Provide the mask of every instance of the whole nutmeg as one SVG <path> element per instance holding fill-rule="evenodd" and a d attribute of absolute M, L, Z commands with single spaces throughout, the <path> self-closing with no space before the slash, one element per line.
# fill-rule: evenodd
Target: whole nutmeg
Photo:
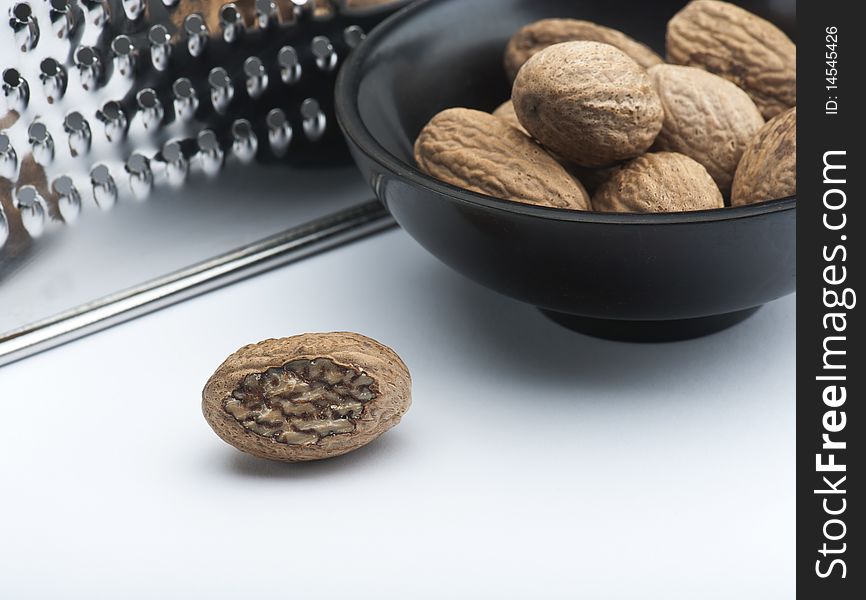
<path fill-rule="evenodd" d="M 202 410 L 208 423 L 223 440 L 242 451 L 260 457 L 286 462 L 317 460 L 345 454 L 370 442 L 398 423 L 411 404 L 411 380 L 407 367 L 391 349 L 367 337 L 354 333 L 319 333 L 269 340 L 243 347 L 226 359 L 208 381 L 203 392 Z"/>
<path fill-rule="evenodd" d="M 729 193 L 736 168 L 746 147 L 764 123 L 762 115 L 748 94 L 729 81 L 699 68 L 670 65 L 657 65 L 648 71 L 663 105 L 665 115 L 662 129 L 653 146 L 654 150 L 679 152 L 692 158 L 704 166 L 724 194 Z"/>
<path fill-rule="evenodd" d="M 671 152 L 648 153 L 629 162 L 614 173 L 597 191 L 592 200 L 595 211 L 641 213 L 654 212 L 658 213 L 691 211 L 724 208 L 724 202 L 721 193 L 704 167 L 692 159 L 682 154 Z"/>
<path fill-rule="evenodd" d="M 517 116 L 528 132 L 543 145 L 559 156 L 582 167 L 604 167 L 638 156 L 649 149 L 661 129 L 664 115 L 661 102 L 645 70 L 621 51 L 609 45 L 595 42 L 570 42 L 551 46 L 532 57 L 521 69 L 514 84 L 512 98 Z"/>
<path fill-rule="evenodd" d="M 761 111 L 765 119 L 769 119 L 796 104 L 796 47 L 787 35 L 770 22 L 733 4 L 715 0 L 694 0 L 673 17 L 668 25 L 666 38 L 667 56 L 670 63 L 699 67 L 730 80 L 748 93 Z"/>
<path fill-rule="evenodd" d="M 627 162 L 625 163 L 618 163 L 610 167 L 594 168 L 588 168 L 576 166 L 567 166 L 567 170 L 574 176 L 579 179 L 589 192 L 592 195 L 606 182 L 621 169 Z"/>
<path fill-rule="evenodd" d="M 588 21 L 572 19 L 544 19 L 524 26 L 511 38 L 506 48 L 504 59 L 505 69 L 510 81 L 514 81 L 521 67 L 534 55 L 552 45 L 573 41 L 591 41 L 609 44 L 621 50 L 641 66 L 647 68 L 663 62 L 660 56 L 647 46 L 617 30 Z"/>
<path fill-rule="evenodd" d="M 732 205 L 738 206 L 787 197 L 794 195 L 797 187 L 796 172 L 797 163 L 796 146 L 797 139 L 796 122 L 796 108 L 792 108 L 769 121 L 759 132 L 743 154 L 734 179 L 731 200 Z"/>
<path fill-rule="evenodd" d="M 564 167 L 566 171 L 579 181 L 590 194 L 617 169 L 619 165 L 604 168 L 594 169 L 583 168 L 568 162 L 552 153 L 550 153 L 552 157 Z M 515 128 L 528 135 L 529 135 L 518 119 L 512 101 L 508 100 L 496 109 L 493 114 Z"/>
<path fill-rule="evenodd" d="M 566 209 L 589 210 L 589 197 L 582 184 L 570 175 L 557 161 L 532 139 L 500 118 L 477 110 L 456 108 L 446 110 L 436 115 L 422 130 L 415 143 L 415 159 L 420 168 L 432 177 L 471 191 L 518 202 Z"/>

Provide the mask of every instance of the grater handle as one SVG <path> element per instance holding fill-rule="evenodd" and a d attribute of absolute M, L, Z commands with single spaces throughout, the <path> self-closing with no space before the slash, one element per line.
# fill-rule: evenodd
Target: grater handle
<path fill-rule="evenodd" d="M 386 208 L 377 200 L 371 200 L 266 238 L 128 290 L 103 298 L 49 318 L 0 335 L 0 367 L 71 341 L 263 272 L 383 231 L 396 225 Z"/>

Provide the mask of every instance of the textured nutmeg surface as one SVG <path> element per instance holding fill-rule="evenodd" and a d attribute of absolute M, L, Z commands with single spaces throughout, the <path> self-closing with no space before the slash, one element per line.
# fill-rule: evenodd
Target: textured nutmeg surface
<path fill-rule="evenodd" d="M 692 158 L 704 166 L 724 194 L 729 193 L 736 168 L 746 147 L 764 123 L 762 115 L 748 94 L 728 80 L 698 68 L 672 65 L 657 65 L 648 71 L 664 108 L 664 123 L 653 150 L 678 152 Z"/>
<path fill-rule="evenodd" d="M 288 338 L 268 340 L 242 348 L 228 358 L 211 377 L 204 389 L 202 409 L 207 422 L 223 440 L 243 451 L 260 457 L 289 462 L 321 459 L 344 454 L 365 445 L 398 423 L 411 404 L 411 380 L 407 368 L 392 350 L 370 338 L 354 333 L 302 334 Z"/>
<path fill-rule="evenodd" d="M 733 184 L 731 203 L 736 206 L 789 197 L 796 194 L 797 185 L 796 174 L 797 163 L 796 144 L 797 140 L 796 121 L 796 108 L 792 108 L 771 120 L 760 130 L 744 153 L 737 169 Z"/>
<path fill-rule="evenodd" d="M 561 158 L 550 152 L 549 152 L 553 158 L 559 162 L 572 177 L 576 178 L 587 191 L 590 194 L 618 168 L 618 166 L 604 168 L 592 169 L 580 167 Z M 512 101 L 508 100 L 494 110 L 493 115 L 499 118 L 529 136 L 529 134 L 522 125 L 517 117 Z"/>
<path fill-rule="evenodd" d="M 493 115 L 503 120 L 508 124 L 525 134 L 529 135 L 520 122 L 516 114 L 512 100 L 508 100 L 494 110 Z"/>
<path fill-rule="evenodd" d="M 668 61 L 675 64 L 699 67 L 728 79 L 743 89 L 751 96 L 765 118 L 769 119 L 796 104 L 796 47 L 787 35 L 770 22 L 733 4 L 715 0 L 694 0 L 673 17 L 668 24 L 666 43 Z"/>
<path fill-rule="evenodd" d="M 468 190 L 503 199 L 544 206 L 581 210 L 589 210 L 589 197 L 582 184 L 573 177 L 543 148 L 529 137 L 500 118 L 477 110 L 456 108 L 446 110 L 436 115 L 423 129 L 415 143 L 415 159 L 421 169 L 433 177 Z"/>
<path fill-rule="evenodd" d="M 519 72 L 514 85 L 512 96 L 515 110 L 520 122 L 530 134 L 553 153 L 579 166 L 588 168 L 605 167 L 640 155 L 648 150 L 661 130 L 664 114 L 661 102 L 646 71 L 623 52 L 609 45 L 595 42 L 569 42 L 551 46 L 532 57 Z"/>
<path fill-rule="evenodd" d="M 609 212 L 643 213 L 680 212 L 724 208 L 724 201 L 720 191 L 704 167 L 687 156 L 672 152 L 648 153 L 625 164 L 601 185 L 593 197 L 592 202 L 595 210 Z"/>
<path fill-rule="evenodd" d="M 504 59 L 505 69 L 510 81 L 514 81 L 521 67 L 535 54 L 555 44 L 573 41 L 590 41 L 608 44 L 617 48 L 629 56 L 642 67 L 647 68 L 663 62 L 661 57 L 648 47 L 619 31 L 590 21 L 571 19 L 545 19 L 524 26 L 511 38 L 506 48 Z"/>

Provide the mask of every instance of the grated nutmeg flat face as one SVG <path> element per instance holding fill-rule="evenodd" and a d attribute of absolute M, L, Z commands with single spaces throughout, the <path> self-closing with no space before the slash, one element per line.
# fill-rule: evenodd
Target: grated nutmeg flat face
<path fill-rule="evenodd" d="M 229 413 L 247 430 L 285 444 L 294 445 L 315 444 L 327 436 L 354 432 L 358 419 L 363 417 L 367 403 L 378 398 L 378 387 L 373 377 L 348 365 L 341 365 L 328 358 L 320 357 L 311 359 L 295 360 L 278 368 L 270 368 L 266 372 L 249 374 L 224 402 L 224 410 Z"/>
<path fill-rule="evenodd" d="M 241 450 L 256 456 L 287 462 L 314 460 L 345 454 L 368 443 L 398 423 L 411 403 L 411 381 L 407 368 L 392 350 L 370 338 L 352 333 L 303 334 L 288 338 L 270 340 L 244 347 L 227 359 L 209 380 L 203 392 L 203 413 L 209 424 L 223 440 Z"/>

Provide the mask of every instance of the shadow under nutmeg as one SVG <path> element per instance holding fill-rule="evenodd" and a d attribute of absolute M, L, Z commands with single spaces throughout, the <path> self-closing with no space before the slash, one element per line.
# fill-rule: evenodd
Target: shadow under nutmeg
<path fill-rule="evenodd" d="M 221 471 L 231 476 L 249 479 L 268 479 L 303 480 L 337 476 L 344 472 L 350 473 L 362 469 L 374 468 L 376 463 L 385 463 L 407 442 L 400 433 L 395 431 L 387 431 L 379 438 L 356 450 L 343 455 L 323 460 L 289 463 L 255 457 L 227 446 L 222 449 L 219 458 Z"/>

